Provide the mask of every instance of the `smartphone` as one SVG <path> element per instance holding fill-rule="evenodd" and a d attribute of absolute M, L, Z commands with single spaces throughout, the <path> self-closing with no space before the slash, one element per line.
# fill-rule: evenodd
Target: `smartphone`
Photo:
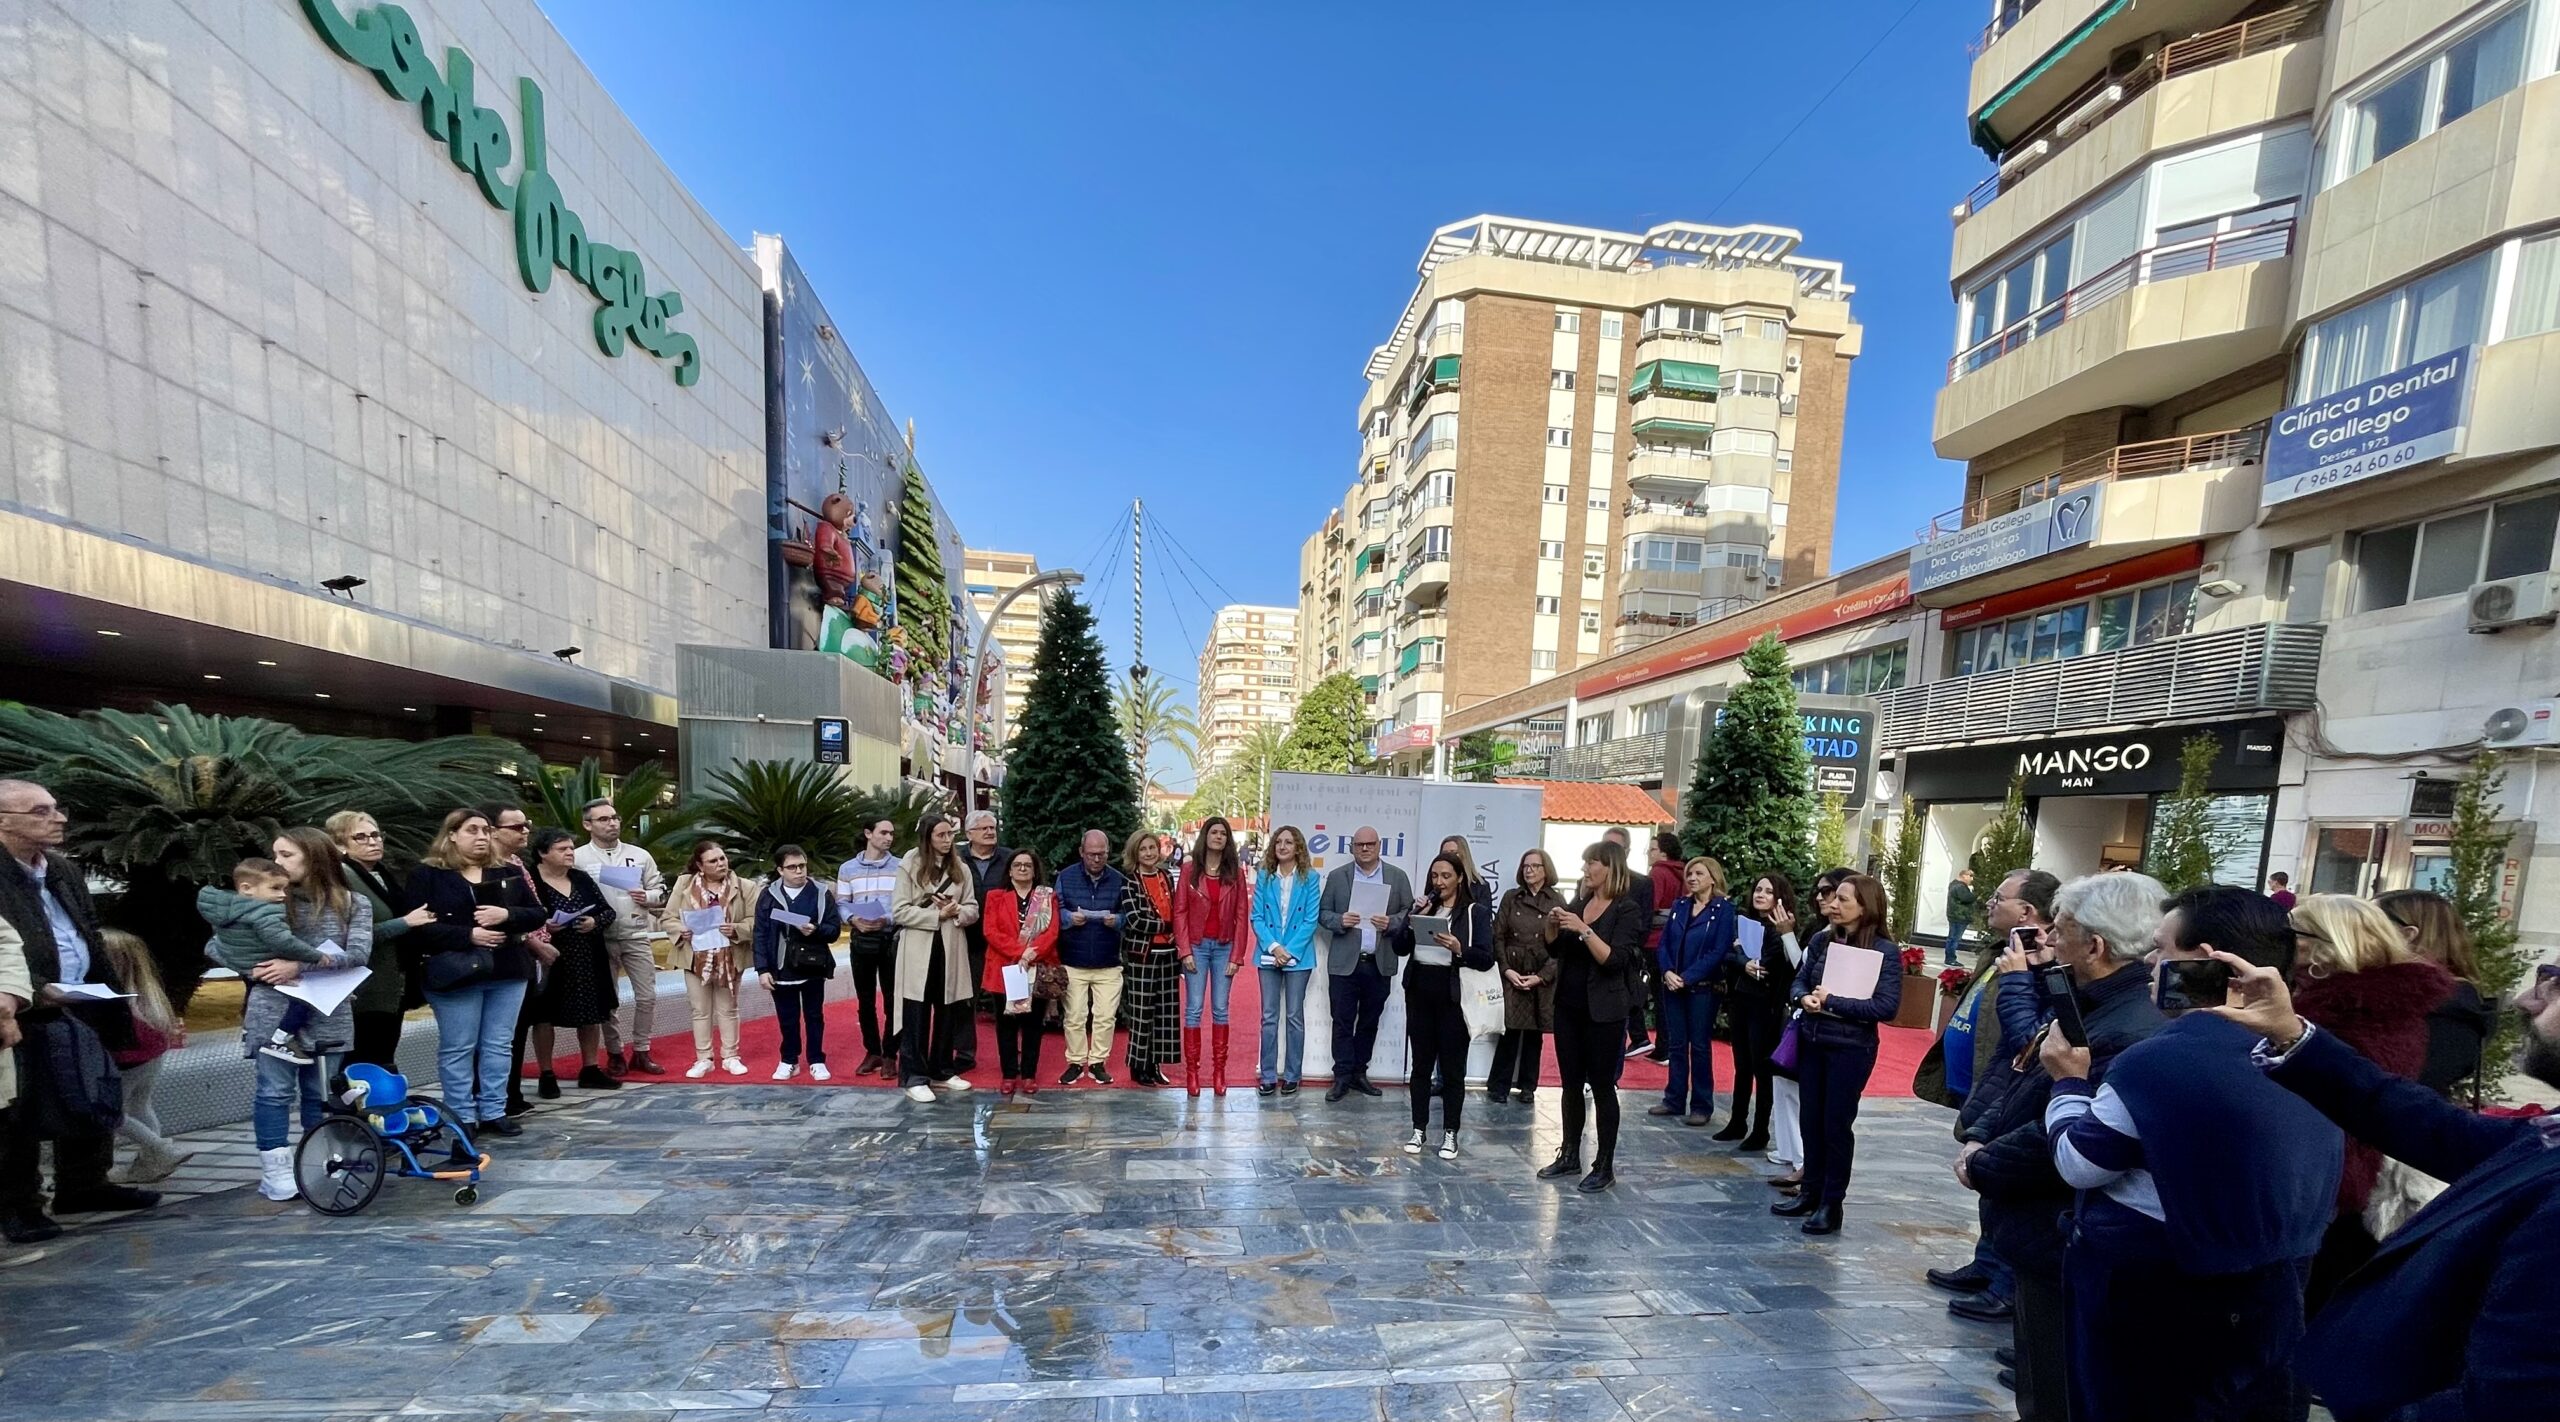
<path fill-rule="evenodd" d="M 2089 1042 L 2067 967 L 2058 963 L 2048 963 L 2035 968 L 2035 980 L 2040 998 L 2052 1013 L 2055 1027 L 2071 1046 L 2085 1048 Z"/>
<path fill-rule="evenodd" d="M 2154 982 L 2155 1003 L 2165 1013 L 2183 1012 L 2203 1006 L 2209 1001 L 2219 1002 L 2227 990 L 2228 980 L 2221 964 L 2209 959 L 2164 959 L 2157 965 Z"/>
<path fill-rule="evenodd" d="M 2041 928 L 2030 925 L 2023 925 L 2011 930 L 2011 941 L 2014 948 L 2022 954 L 2031 957 L 2043 948 Z"/>

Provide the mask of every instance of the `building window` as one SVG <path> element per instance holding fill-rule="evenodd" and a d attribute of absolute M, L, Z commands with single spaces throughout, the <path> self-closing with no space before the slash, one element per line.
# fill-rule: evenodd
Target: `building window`
<path fill-rule="evenodd" d="M 1576 745 L 1589 745 L 1604 742 L 1611 738 L 1613 713 L 1601 712 L 1579 718 L 1576 722 Z"/>
<path fill-rule="evenodd" d="M 1792 468 L 1792 449 L 1780 449 L 1775 456 L 1775 468 L 1777 472 L 1790 472 Z"/>
<path fill-rule="evenodd" d="M 1907 642 L 1886 647 L 1855 652 L 1798 667 L 1790 674 L 1798 692 L 1807 694 L 1860 696 L 1895 690 L 1907 685 L 1909 649 Z"/>
<path fill-rule="evenodd" d="M 1535 600 L 1535 611 L 1541 615 L 1557 615 L 1560 611 L 1560 599 L 1552 596 L 1537 596 Z"/>
<path fill-rule="evenodd" d="M 1742 428 L 1720 428 L 1716 429 L 1710 439 L 1710 452 L 1716 455 L 1735 454 L 1773 456 L 1777 449 L 1775 432 Z"/>
<path fill-rule="evenodd" d="M 2067 229 L 2060 236 L 1969 290 L 1964 297 L 1964 371 L 1968 373 L 2002 354 L 2007 342 L 1994 342 L 1992 338 L 2034 318 L 2034 328 L 2022 335 L 2040 335 L 2062 322 L 2061 299 L 2070 287 L 2075 232 Z"/>
<path fill-rule="evenodd" d="M 1557 310 L 1554 319 L 1554 331 L 1561 333 L 1578 333 L 1580 329 L 1580 314 L 1576 311 Z"/>
<path fill-rule="evenodd" d="M 1781 384 L 1778 375 L 1762 372 L 1724 370 L 1718 375 L 1719 394 L 1774 397 L 1780 394 Z"/>
<path fill-rule="evenodd" d="M 1714 339 L 1718 333 L 1716 314 L 1712 308 L 1676 303 L 1661 303 L 1646 309 L 1641 327 L 1645 334 L 1668 330 Z"/>
<path fill-rule="evenodd" d="M 2560 493 L 2548 493 L 2483 509 L 2465 510 L 2414 524 L 2364 533 L 2357 538 L 2355 612 L 2369 612 L 2401 606 L 2414 601 L 2462 594 L 2477 582 L 2547 572 L 2552 566 L 2555 535 L 2560 537 Z"/>
<path fill-rule="evenodd" d="M 1645 571 L 1700 572 L 1704 564 L 1705 544 L 1701 539 L 1648 536 L 1628 540 L 1626 547 L 1626 566 L 1632 570 Z"/>
<path fill-rule="evenodd" d="M 2327 618 L 2326 577 L 2335 557 L 2331 543 L 2323 542 L 2277 552 L 2269 584 L 2281 602 L 2280 621 L 2297 625 L 2320 623 Z"/>
<path fill-rule="evenodd" d="M 1594 489 L 1587 498 L 1586 505 L 1589 510 L 1606 512 L 1610 504 L 1610 498 L 1606 489 Z"/>
<path fill-rule="evenodd" d="M 2521 82 L 2525 74 L 2528 7 L 2518 4 L 2387 81 L 2345 108 L 2343 157 L 2332 181 L 2342 181 L 2505 94 Z"/>
<path fill-rule="evenodd" d="M 2314 325 L 2304 345 L 2297 400 L 2315 400 L 2404 367 L 2485 340 L 2497 253 L 2494 249 L 2414 281 Z"/>
<path fill-rule="evenodd" d="M 1572 392 L 1575 388 L 1575 371 L 1566 369 L 1552 369 L 1550 387 L 1554 391 Z"/>
<path fill-rule="evenodd" d="M 1553 671 L 1557 669 L 1557 653 L 1552 650 L 1534 650 L 1531 654 L 1531 667 L 1533 671 Z"/>
<path fill-rule="evenodd" d="M 2510 338 L 2540 334 L 2560 328 L 2560 234 L 2551 234 L 2522 244 L 2507 333 Z"/>
<path fill-rule="evenodd" d="M 1759 324 L 1759 334 L 1763 339 L 1784 340 L 1788 329 L 1782 320 L 1761 317 Z"/>
<path fill-rule="evenodd" d="M 1596 376 L 1596 394 L 1601 397 L 1613 397 L 1619 394 L 1619 383 L 1616 377 L 1607 375 Z"/>
<path fill-rule="evenodd" d="M 1546 445 L 1551 448 L 1570 448 L 1572 441 L 1572 431 L 1570 427 L 1559 427 L 1549 426 L 1546 431 Z"/>
<path fill-rule="evenodd" d="M 1615 313 L 1607 313 L 1602 315 L 1600 323 L 1600 337 L 1605 340 L 1615 340 L 1623 337 L 1623 316 Z"/>
<path fill-rule="evenodd" d="M 1739 340 L 1745 336 L 1748 328 L 1748 322 L 1739 316 L 1725 319 L 1722 325 L 1722 336 L 1727 339 Z"/>
<path fill-rule="evenodd" d="M 1541 540 L 1539 544 L 1539 558 L 1544 559 L 1561 560 L 1564 555 L 1564 545 L 1562 541 Z"/>
<path fill-rule="evenodd" d="M 2071 659 L 2092 652 L 2110 652 L 2184 634 L 2191 627 L 2197 580 L 2193 576 L 2033 613 L 1961 631 L 1955 638 L 1954 675 L 1962 676 L 2047 661 Z"/>
<path fill-rule="evenodd" d="M 1631 735 L 1644 735 L 1663 733 L 1667 728 L 1669 700 L 1665 698 L 1630 707 Z"/>
<path fill-rule="evenodd" d="M 1567 485 L 1550 483 L 1543 486 L 1542 496 L 1545 503 L 1564 505 L 1569 499 L 1569 489 Z"/>

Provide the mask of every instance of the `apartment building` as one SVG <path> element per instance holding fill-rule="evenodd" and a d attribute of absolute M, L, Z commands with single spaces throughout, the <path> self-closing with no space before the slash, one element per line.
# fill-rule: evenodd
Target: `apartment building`
<path fill-rule="evenodd" d="M 1197 713 L 1202 773 L 1217 769 L 1241 749 L 1261 726 L 1276 726 L 1286 731 L 1298 703 L 1300 611 L 1293 607 L 1232 604 L 1217 609 L 1199 655 Z"/>
<path fill-rule="evenodd" d="M 1344 670 L 1348 653 L 1348 606 L 1345 600 L 1349 561 L 1341 506 L 1337 506 L 1301 545 L 1296 672 L 1296 687 L 1301 697 L 1323 678 Z"/>
<path fill-rule="evenodd" d="M 2560 787 L 2539 782 L 2560 705 L 2560 595 L 2552 576 L 2560 499 L 2560 168 L 2560 0 L 2361 0 L 2352 4 L 2010 0 L 1996 8 L 1973 54 L 1969 127 L 1995 171 L 1953 207 L 1956 335 L 1933 430 L 1939 454 L 1967 461 L 1964 497 L 1911 553 L 1911 594 L 1933 614 L 1917 652 L 1924 682 L 1886 696 L 1886 743 L 1930 823 L 1924 883 L 1938 883 L 1972 846 L 2010 774 L 2027 774 L 2040 855 L 2060 871 L 2138 859 L 2183 743 L 2210 736 L 2231 881 L 2285 868 L 2304 889 L 2359 892 L 2442 881 L 2452 776 L 2483 745 L 2518 752 L 2505 803 L 2520 825 L 2517 891 L 2546 906 L 2556 890 L 2531 826 L 2560 810 Z M 2551 943 L 2548 909 L 2522 921 Z"/>
<path fill-rule="evenodd" d="M 1032 682 L 1032 665 L 1038 643 L 1043 599 L 1039 592 L 1015 599 L 999 618 L 994 614 L 997 603 L 1006 593 L 1041 573 L 1037 558 L 1032 554 L 966 548 L 964 558 L 968 594 L 981 619 L 991 622 L 991 661 L 999 650 L 1004 664 L 999 735 L 1009 735 L 1017 725 Z"/>
<path fill-rule="evenodd" d="M 1359 481 L 1325 522 L 1340 525 L 1349 556 L 1343 660 L 1371 694 L 1378 753 L 1399 770 L 1421 769 L 1445 712 L 1582 666 L 1827 573 L 1848 369 L 1861 344 L 1840 266 L 1798 255 L 1799 234 L 1785 229 L 1669 223 L 1635 234 L 1483 215 L 1438 229 L 1424 248 L 1415 290 L 1365 368 Z"/>

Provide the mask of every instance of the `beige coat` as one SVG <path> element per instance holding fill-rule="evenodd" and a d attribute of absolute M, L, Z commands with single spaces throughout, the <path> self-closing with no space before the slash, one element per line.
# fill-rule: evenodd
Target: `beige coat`
<path fill-rule="evenodd" d="M 730 945 L 731 970 L 724 980 L 734 982 L 751 967 L 754 898 L 762 885 L 733 872 L 727 881 L 722 899 Z M 697 977 L 704 977 L 705 960 L 695 955 L 683 924 L 683 912 L 693 907 L 692 874 L 680 874 L 669 888 L 667 902 L 660 914 L 660 926 L 675 942 L 674 963 Z"/>
<path fill-rule="evenodd" d="M 964 866 L 948 873 L 949 865 L 928 871 L 922 849 L 908 852 L 901 864 L 892 899 L 892 918 L 898 929 L 893 1028 L 903 1027 L 903 1003 L 910 998 L 926 1002 L 926 978 L 937 937 L 943 950 L 943 972 L 935 1000 L 944 1004 L 966 1001 L 974 994 L 966 929 L 978 919 L 974 879 Z M 946 920 L 941 914 L 935 897 L 946 892 L 959 903 L 959 914 Z"/>
<path fill-rule="evenodd" d="M 0 994 L 14 998 L 14 1005 L 22 1010 L 32 1006 L 35 993 L 22 935 L 4 920 L 0 920 Z M 14 1049 L 0 1049 L 0 1107 L 5 1107 L 15 1099 L 18 1089 Z"/>

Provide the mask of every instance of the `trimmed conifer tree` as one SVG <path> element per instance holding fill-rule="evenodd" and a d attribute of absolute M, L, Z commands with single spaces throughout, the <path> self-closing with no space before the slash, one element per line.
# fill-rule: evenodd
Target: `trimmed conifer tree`
<path fill-rule="evenodd" d="M 1802 890 L 1809 885 L 1817 868 L 1812 861 L 1814 802 L 1811 771 L 1786 650 L 1773 634 L 1754 642 L 1741 660 L 1746 679 L 1732 691 L 1698 758 L 1683 805 L 1682 843 L 1696 853 L 1717 856 L 1727 867 L 1734 882 L 1745 884 L 1760 873 L 1783 873 Z"/>
<path fill-rule="evenodd" d="M 1365 714 L 1358 679 L 1347 673 L 1335 673 L 1317 682 L 1300 702 L 1283 746 L 1279 769 L 1323 773 L 1343 773 L 1361 769 L 1366 761 L 1363 752 Z"/>
<path fill-rule="evenodd" d="M 1053 868 L 1075 858 L 1084 831 L 1099 828 L 1108 834 L 1115 859 L 1124 840 L 1141 825 L 1140 795 L 1126 743 L 1113 710 L 1110 672 L 1091 610 L 1074 592 L 1062 590 L 1045 599 L 1039 640 L 1033 660 L 1034 678 L 1008 757 L 999 805 L 1008 844 L 1034 849 Z"/>
<path fill-rule="evenodd" d="M 899 524 L 894 571 L 897 621 L 911 655 L 911 664 L 933 669 L 937 674 L 949 659 L 948 633 L 951 611 L 941 552 L 934 524 L 932 498 L 917 467 L 911 463 L 906 466 L 899 506 Z"/>

